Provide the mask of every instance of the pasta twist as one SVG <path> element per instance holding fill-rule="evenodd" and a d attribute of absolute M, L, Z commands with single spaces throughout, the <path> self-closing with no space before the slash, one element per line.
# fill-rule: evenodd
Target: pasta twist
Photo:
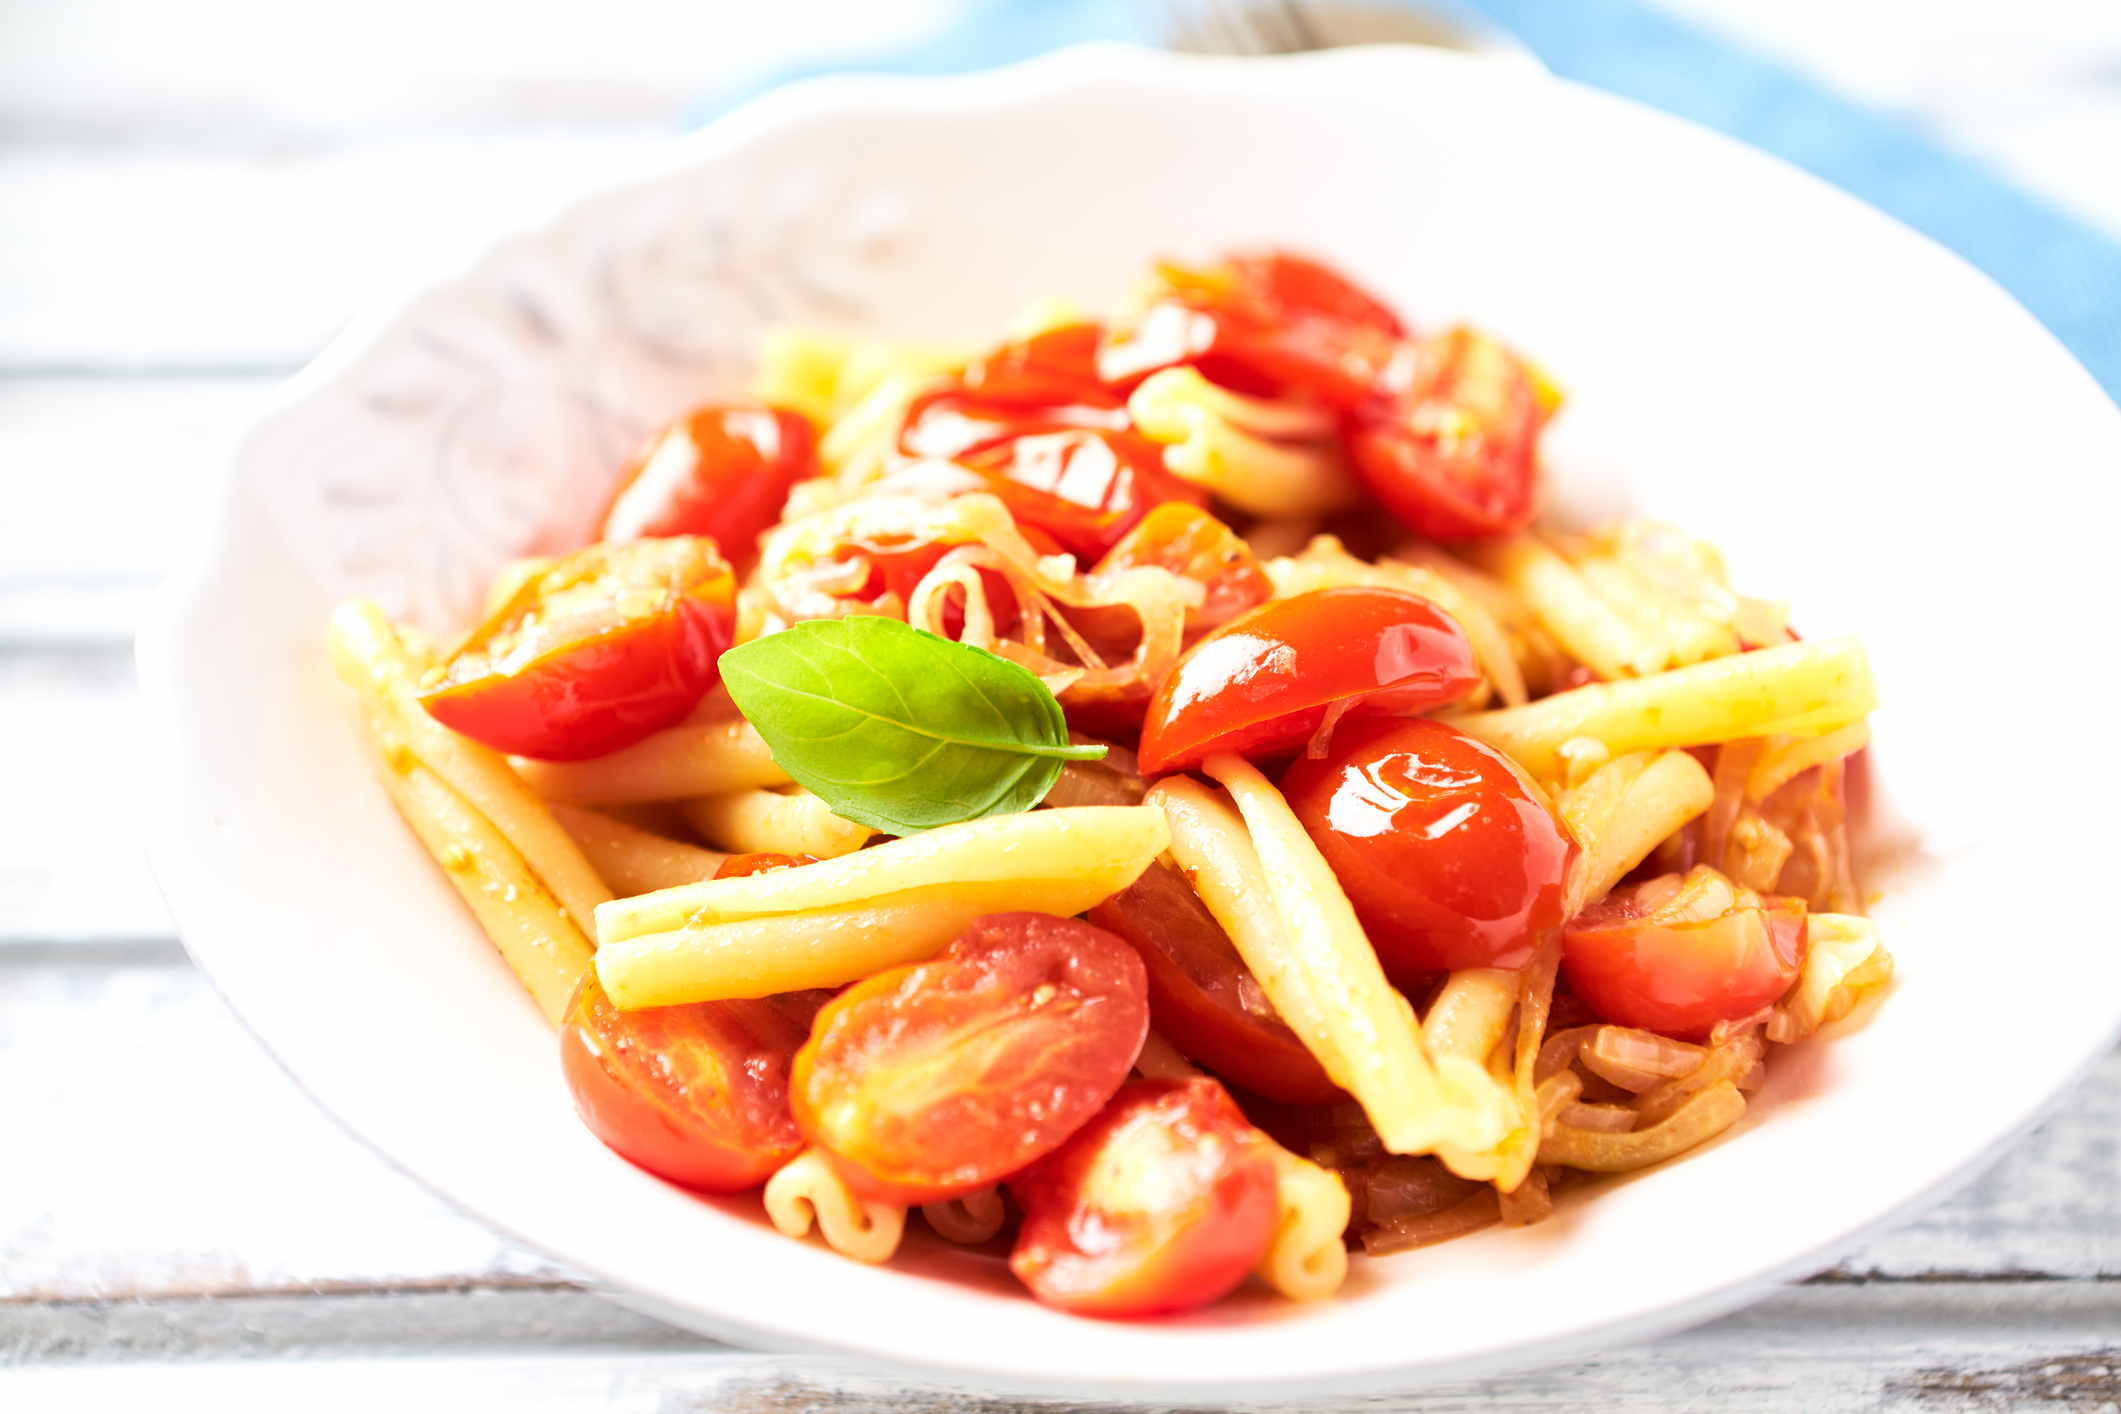
<path fill-rule="evenodd" d="M 1351 1214 L 1351 1197 L 1338 1175 L 1294 1155 L 1276 1144 L 1270 1146 L 1276 1169 L 1279 1214 L 1275 1236 L 1255 1272 L 1281 1295 L 1297 1301 L 1319 1300 L 1334 1294 L 1345 1281 L 1348 1255 L 1342 1238 Z"/>
<path fill-rule="evenodd" d="M 991 1186 L 956 1198 L 922 1205 L 923 1216 L 935 1232 L 950 1242 L 961 1245 L 974 1245 L 988 1241 L 999 1232 L 1006 1218 L 1006 1210 L 1000 1191 Z"/>
<path fill-rule="evenodd" d="M 897 1205 L 864 1201 L 852 1192 L 819 1150 L 807 1149 L 776 1172 L 766 1184 L 763 1197 L 768 1216 L 778 1231 L 791 1238 L 807 1237 L 814 1224 L 832 1250 L 868 1264 L 879 1264 L 894 1255 L 903 1234 L 905 1209 Z"/>

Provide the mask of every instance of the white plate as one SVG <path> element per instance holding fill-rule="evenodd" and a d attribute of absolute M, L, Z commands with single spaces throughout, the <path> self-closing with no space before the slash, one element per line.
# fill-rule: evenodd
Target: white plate
<path fill-rule="evenodd" d="M 969 79 L 823 81 L 770 97 L 677 147 L 668 174 L 590 198 L 334 347 L 242 442 L 213 540 L 163 592 L 139 651 L 161 768 L 152 793 L 153 855 L 189 949 L 231 1003 L 316 1100 L 382 1153 L 463 1207 L 673 1318 L 753 1344 L 827 1347 L 1015 1388 L 1260 1397 L 1436 1378 L 1639 1336 L 1726 1311 L 1946 1186 L 2026 1126 L 2108 1046 L 2121 1016 L 2121 956 L 2099 882 L 2121 842 L 2100 786 L 2117 673 L 2089 610 L 2108 604 L 2121 416 L 2033 319 L 1954 257 L 1801 173 L 1685 123 L 1512 66 L 1416 50 L 1346 51 L 1259 63 L 1093 48 Z M 1075 1319 L 1033 1305 L 994 1261 L 922 1243 L 876 1270 L 773 1235 L 750 1199 L 703 1203 L 634 1170 L 601 1148 L 571 1114 L 547 1028 L 369 777 L 322 651 L 330 604 L 357 591 L 450 628 L 501 559 L 573 533 L 626 444 L 688 398 L 729 386 L 767 318 L 978 340 L 1038 291 L 1107 301 L 1147 257 L 1262 240 L 1322 253 L 1429 327 L 1468 317 L 1541 359 L 1573 395 L 1550 443 L 1563 503 L 1586 512 L 1634 505 L 1714 537 L 1749 592 L 1793 597 L 1805 632 L 1864 634 L 1883 689 L 1875 761 L 1904 825 L 1899 853 L 1872 877 L 1900 980 L 1867 1027 L 1775 1057 L 1771 1087 L 1742 1132 L 1707 1152 L 1569 1206 L 1558 1221 L 1356 1266 L 1340 1299 L 1308 1308 L 1246 1295 L 1183 1321 L 1124 1324 Z"/>

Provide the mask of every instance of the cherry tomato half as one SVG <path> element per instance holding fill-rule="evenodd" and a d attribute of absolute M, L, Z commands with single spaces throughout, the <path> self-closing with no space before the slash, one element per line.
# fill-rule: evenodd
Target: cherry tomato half
<path fill-rule="evenodd" d="M 1807 949 L 1807 909 L 1802 899 L 1759 895 L 1732 883 L 1711 867 L 1701 864 L 1685 875 L 1665 875 L 1616 893 L 1571 920 L 1564 935 L 1563 969 L 1571 989 L 1607 1021 L 1684 1038 L 1703 1036 L 1719 1021 L 1736 1021 L 1778 1001 L 1798 979 Z"/>
<path fill-rule="evenodd" d="M 1096 359 L 1104 328 L 1093 321 L 1058 326 L 1005 344 L 968 364 L 956 381 L 961 388 L 986 402 L 1025 407 L 1045 407 L 1067 405 L 1117 407 L 1120 401 L 1097 374 Z"/>
<path fill-rule="evenodd" d="M 1152 509 L 1096 566 L 1097 573 L 1115 572 L 1138 566 L 1157 566 L 1202 584 L 1205 594 L 1202 605 L 1187 610 L 1186 627 L 1190 632 L 1211 629 L 1272 597 L 1272 584 L 1246 542 L 1208 512 L 1188 503 L 1170 502 Z"/>
<path fill-rule="evenodd" d="M 1425 973 L 1468 968 L 1516 968 L 1528 961 L 1542 932 L 1562 924 L 1563 878 L 1574 845 L 1550 810 L 1533 795 L 1500 752 L 1449 726 L 1427 719 L 1361 722 L 1339 728 L 1324 759 L 1297 759 L 1282 780 L 1283 793 L 1348 894 L 1389 978 L 1406 987 Z"/>
<path fill-rule="evenodd" d="M 899 444 L 903 456 L 944 458 L 978 474 L 1022 526 L 1042 531 L 1089 564 L 1104 554 L 1155 506 L 1174 501 L 1205 505 L 1206 493 L 1164 470 L 1162 447 L 1132 430 L 1126 412 L 1115 396 L 1097 403 L 1035 406 L 976 397 L 947 386 L 918 398 L 907 413 Z"/>
<path fill-rule="evenodd" d="M 735 1192 L 761 1183 L 802 1148 L 802 1137 L 788 1110 L 789 1067 L 826 992 L 802 992 L 757 1001 L 715 1002 L 627 1011 L 615 1009 L 591 972 L 587 973 L 561 1028 L 562 1070 L 584 1122 L 603 1143 L 643 1169 L 682 1186 L 709 1192 Z"/>
<path fill-rule="evenodd" d="M 1124 1080 L 1147 1032 L 1149 1014 L 1143 965 L 1126 944 L 1082 921 L 1021 913 L 983 916 L 931 961 L 878 973 L 846 990 L 824 1009 L 794 1063 L 791 1102 L 797 1124 L 857 1192 L 873 1199 L 911 1204 L 945 1200 L 994 1183 L 1056 1147 L 1100 1108 Z"/>
<path fill-rule="evenodd" d="M 1152 1019 L 1156 1030 L 1185 1056 L 1245 1090 L 1287 1103 L 1330 1104 L 1346 1098 L 1275 1009 L 1216 919 L 1182 875 L 1162 864 L 1152 864 L 1132 885 L 1090 911 L 1090 920 L 1131 944 L 1145 965 Z"/>
<path fill-rule="evenodd" d="M 586 547 L 532 578 L 467 639 L 421 696 L 429 713 L 448 727 L 503 751 L 541 759 L 573 760 L 599 756 L 626 746 L 683 718 L 718 679 L 718 658 L 732 640 L 736 578 L 710 539 L 683 536 Z"/>
<path fill-rule="evenodd" d="M 1264 1255 L 1276 1231 L 1279 1209 L 1275 1168 L 1266 1137 L 1250 1125 L 1219 1083 L 1205 1077 L 1186 1081 L 1153 1080 L 1131 1083 L 1071 1140 L 1008 1185 L 1026 1214 L 1010 1261 L 1011 1268 L 1044 1303 L 1088 1316 L 1125 1317 L 1191 1309 L 1215 1300 L 1237 1286 Z"/>
<path fill-rule="evenodd" d="M 1529 370 L 1499 343 L 1464 328 L 1406 347 L 1400 363 L 1383 378 L 1386 393 L 1363 406 L 1349 429 L 1349 454 L 1360 479 L 1397 518 L 1421 534 L 1442 539 L 1494 536 L 1522 529 L 1539 508 L 1537 444 L 1543 413 Z"/>
<path fill-rule="evenodd" d="M 1299 388 L 1344 411 L 1363 403 L 1406 335 L 1398 318 L 1384 305 L 1323 264 L 1281 251 L 1242 253 L 1209 270 L 1193 271 L 1169 265 L 1159 267 L 1160 289 L 1137 320 L 1109 332 L 1098 357 L 1098 371 L 1110 383 L 1129 384 L 1158 369 L 1182 363 L 1196 364 L 1207 377 L 1243 392 L 1272 394 Z"/>
<path fill-rule="evenodd" d="M 1157 775 L 1191 766 L 1218 752 L 1268 756 L 1299 745 L 1318 732 L 1330 707 L 1345 702 L 1345 716 L 1413 714 L 1464 696 L 1479 679 L 1470 648 L 1456 621 L 1425 599 L 1400 591 L 1362 586 L 1319 590 L 1262 605 L 1210 633 L 1189 649 L 1159 686 L 1148 708 L 1138 753 L 1144 774 Z"/>
<path fill-rule="evenodd" d="M 963 455 L 959 463 L 983 473 L 1020 525 L 1040 528 L 1087 564 L 1099 559 L 1156 506 L 1176 502 L 1205 506 L 1206 493 L 1164 469 L 1162 447 L 1131 431 L 1101 431 L 1023 423 L 1006 444 Z"/>
<path fill-rule="evenodd" d="M 685 413 L 648 440 L 622 471 L 598 538 L 614 543 L 649 537 L 700 535 L 711 537 L 729 555 L 742 560 L 754 555 L 759 537 L 778 521 L 792 485 L 818 474 L 814 428 L 800 413 L 751 403 L 709 404 Z"/>

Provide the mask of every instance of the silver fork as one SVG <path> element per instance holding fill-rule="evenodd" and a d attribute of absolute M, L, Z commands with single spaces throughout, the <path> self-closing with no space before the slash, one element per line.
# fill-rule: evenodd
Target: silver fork
<path fill-rule="evenodd" d="M 1165 47 L 1188 52 L 1235 55 L 1273 55 L 1360 44 L 1411 43 L 1529 60 L 1530 53 L 1512 37 L 1477 14 L 1454 7 L 1415 4 L 1335 3 L 1331 0 L 1143 0 Z"/>

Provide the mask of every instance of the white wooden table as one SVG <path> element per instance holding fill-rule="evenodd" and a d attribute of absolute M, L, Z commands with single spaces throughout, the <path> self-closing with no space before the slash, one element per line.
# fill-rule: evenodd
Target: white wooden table
<path fill-rule="evenodd" d="M 271 1064 L 187 963 L 131 838 L 132 623 L 142 598 L 204 521 L 229 440 L 264 396 L 357 309 L 465 256 L 494 229 L 536 218 L 570 189 L 625 174 L 710 89 L 762 57 L 909 31 L 950 8 L 936 3 L 614 4 L 569 13 L 462 0 L 287 7 L 237 0 L 147 6 L 116 0 L 0 2 L 0 1409 L 1000 1410 L 1012 1402 L 721 1346 L 634 1315 L 439 1201 L 342 1134 Z M 2121 1055 L 1974 1187 L 1748 1311 L 1687 1334 L 1554 1368 L 1357 1404 L 1423 1410 L 2121 1410 Z M 2121 6 L 1974 0 L 1956 7 L 1672 0 L 1998 161 L 2022 179 L 2121 231 Z"/>

